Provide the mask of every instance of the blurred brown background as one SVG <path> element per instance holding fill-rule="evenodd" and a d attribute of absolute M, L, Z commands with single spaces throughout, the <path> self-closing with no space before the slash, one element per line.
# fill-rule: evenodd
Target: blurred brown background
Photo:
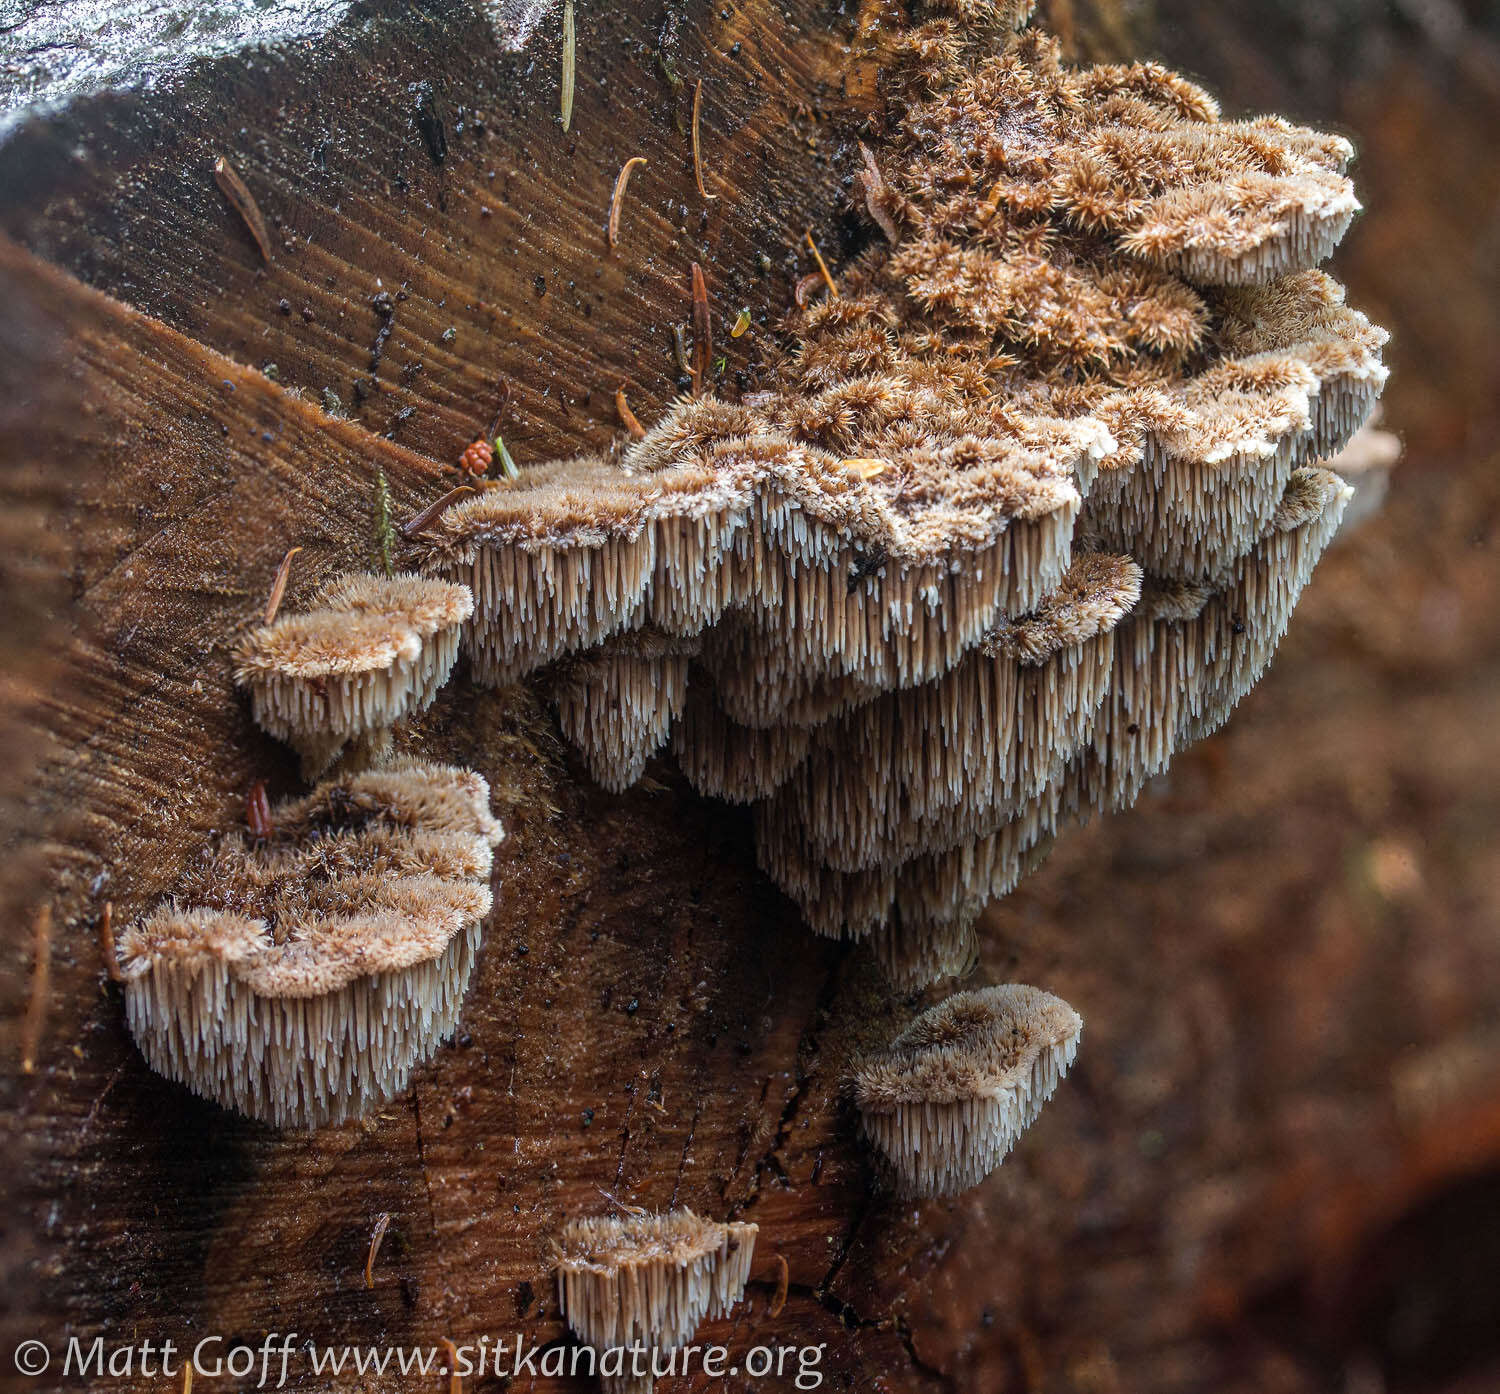
<path fill-rule="evenodd" d="M 1500 552 L 1500 156 L 1500 10 L 1478 3 L 1162 4 L 1099 10 L 1061 0 L 1050 13 L 1085 53 L 1128 45 L 1204 80 L 1231 115 L 1271 110 L 1348 133 L 1360 149 L 1354 175 L 1366 210 L 1332 264 L 1354 303 L 1393 331 L 1384 418 L 1406 447 L 1382 513 L 1336 542 L 1304 596 L 1274 667 L 1221 734 L 1188 754 L 1135 809 L 1062 843 L 1044 870 L 992 914 L 991 971 L 1046 977 L 1075 1002 L 1090 1002 L 1088 1087 L 1114 1103 L 1107 1130 L 1084 1138 L 1067 1164 L 1081 1225 L 1070 1243 L 1038 1255 L 1034 1310 L 996 1316 L 1015 1327 L 1017 1348 L 1046 1350 L 1044 1386 L 1113 1390 L 1478 1391 L 1500 1388 Z M 991 1241 L 1024 1252 L 1032 1236 L 995 1220 Z M 1054 1107 L 1091 1111 L 1097 1101 L 1059 1096 Z"/>

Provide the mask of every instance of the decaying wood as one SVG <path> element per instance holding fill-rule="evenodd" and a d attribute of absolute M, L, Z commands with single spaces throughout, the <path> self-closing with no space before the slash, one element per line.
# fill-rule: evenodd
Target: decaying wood
<path fill-rule="evenodd" d="M 64 754 L 44 762 L 28 816 L 46 831 L 59 945 L 37 1082 L 16 1102 L 36 1191 L 65 1197 L 53 1234 L 70 1254 L 65 1288 L 41 1292 L 31 1316 L 71 1303 L 84 1327 L 103 1333 L 123 1319 L 166 1335 L 184 1312 L 205 1329 L 241 1330 L 276 1322 L 267 1299 L 291 1312 L 322 1309 L 328 1290 L 360 1289 L 372 1223 L 385 1210 L 403 1237 L 400 1285 L 347 1306 L 350 1339 L 434 1339 L 514 1326 L 530 1340 L 557 1336 L 545 1245 L 565 1217 L 597 1208 L 599 1187 L 654 1208 L 682 1202 L 712 1214 L 756 1211 L 780 1184 L 783 1120 L 796 1106 L 798 1052 L 845 952 L 810 938 L 754 871 L 747 820 L 655 782 L 618 800 L 596 792 L 561 752 L 545 710 L 527 689 L 485 694 L 454 685 L 411 737 L 427 753 L 472 764 L 490 778 L 508 835 L 498 858 L 496 909 L 459 1043 L 442 1054 L 410 1096 L 363 1125 L 291 1138 L 219 1113 L 146 1071 L 124 1031 L 117 997 L 102 993 L 93 936 L 96 886 L 107 886 L 120 922 L 147 910 L 197 851 L 243 816 L 243 789 L 264 777 L 277 795 L 296 785 L 293 759 L 255 731 L 229 680 L 228 644 L 263 614 L 262 581 L 287 536 L 302 539 L 288 604 L 334 569 L 367 561 L 372 546 L 369 471 L 380 460 L 398 509 L 443 491 L 442 467 L 337 420 L 246 369 L 8 249 L 0 265 L 7 294 L 63 333 L 93 415 L 68 448 L 75 467 L 75 528 L 94 542 L 78 559 L 79 592 L 95 622 L 78 632 L 47 715 Z M 817 1192 L 825 1217 L 782 1241 L 810 1292 L 828 1269 L 829 1244 L 862 1194 L 859 1154 L 830 1106 L 819 1132 L 833 1150 Z M 187 1248 L 142 1239 L 162 1212 L 196 1240 Z M 800 1327 L 785 1313 L 778 1329 L 822 1331 L 833 1319 L 805 1292 Z M 453 1264 L 484 1270 L 483 1292 L 450 1293 Z M 92 1099 L 122 1062 L 126 1070 L 96 1115 Z M 118 1295 L 109 1275 L 128 1270 L 140 1287 Z"/>
<path fill-rule="evenodd" d="M 1255 1308 L 1307 1273 L 1334 1311 L 1376 1225 L 1500 1150 L 1490 1036 L 1470 1032 L 1456 1067 L 1437 1035 L 1494 967 L 1493 937 L 1475 936 L 1462 972 L 1423 944 L 1477 914 L 1496 882 L 1326 874 L 1366 855 L 1344 841 L 1353 806 L 1447 806 L 1456 763 L 1500 761 L 1493 721 L 1407 756 L 1417 730 L 1446 731 L 1438 705 L 1355 733 L 1319 687 L 1282 718 L 1285 686 L 1258 695 L 1249 745 L 1188 760 L 1167 799 L 1084 835 L 992 918 L 981 979 L 1036 981 L 1078 1003 L 1088 1021 L 1076 1072 L 1001 1172 L 961 1202 L 913 1210 L 873 1196 L 840 1082 L 852 1057 L 893 1034 L 917 1004 L 892 1000 L 866 955 L 812 938 L 755 871 L 748 819 L 690 796 L 665 760 L 621 798 L 593 790 L 533 688 L 475 692 L 463 673 L 405 740 L 485 772 L 509 836 L 497 855 L 496 907 L 460 1035 L 381 1116 L 311 1136 L 281 1135 L 202 1104 L 147 1071 L 126 1032 L 95 936 L 107 903 L 117 930 L 150 906 L 217 832 L 239 823 L 257 779 L 278 797 L 296 786 L 295 757 L 256 732 L 228 677 L 231 639 L 262 616 L 266 581 L 289 546 L 302 546 L 286 599 L 293 607 L 334 570 L 373 562 L 376 469 L 398 520 L 416 516 L 452 486 L 451 465 L 515 384 L 505 433 L 522 464 L 605 444 L 628 422 L 624 391 L 648 425 L 676 390 L 669 327 L 687 314 L 683 269 L 700 261 L 723 305 L 772 324 L 798 284 L 807 228 L 835 266 L 859 250 L 845 212 L 878 95 L 865 32 L 883 7 L 788 4 L 581 7 L 572 131 L 560 132 L 556 63 L 502 50 L 479 10 L 379 6 L 311 46 L 214 61 L 169 92 L 78 105 L 0 146 L 0 289 L 7 311 L 0 352 L 0 581 L 4 581 L 0 902 L 10 929 L 0 1005 L 8 1205 L 0 1208 L 0 1351 L 27 1337 L 258 1341 L 267 1330 L 364 1345 L 560 1337 L 547 1246 L 567 1217 L 676 1204 L 758 1223 L 765 1255 L 740 1315 L 701 1334 L 734 1345 L 825 1342 L 828 1388 L 931 1390 L 1332 1387 L 1297 1382 Z M 1419 1121 L 1337 1095 L 1342 1021 L 1354 965 L 1389 1058 L 1454 1081 L 1454 1102 Z M 1488 600 L 1495 589 L 1467 509 L 1439 509 L 1453 588 Z M 276 257 L 266 266 L 212 178 L 223 152 L 256 191 Z M 33 988 L 33 926 L 43 900 L 54 917 L 34 1075 L 19 1075 Z M 700 116 L 718 201 L 698 200 L 684 104 L 663 70 L 711 87 Z M 633 153 L 650 156 L 613 256 L 600 235 L 616 173 Z M 753 384 L 759 336 L 728 334 L 725 392 Z M 1468 680 L 1434 669 L 1478 712 L 1494 689 L 1494 656 Z M 1378 895 L 1390 940 L 1371 939 L 1349 907 Z M 1297 1130 L 1333 1143 L 1299 1168 L 1283 1164 Z M 1090 5 L 1050 7 L 1095 44 Z M 1369 681 L 1351 661 L 1345 700 L 1368 700 Z M 1250 752 L 1294 747 L 1292 775 Z M 1298 871 L 1296 843 L 1316 848 L 1317 874 Z M 1485 827 L 1482 799 L 1453 821 Z M 1390 1036 L 1393 1002 L 1415 1045 Z M 421 125 L 442 122 L 441 162 Z M 1423 981 L 1427 1008 L 1398 994 Z"/>
<path fill-rule="evenodd" d="M 789 298 L 789 258 L 809 222 L 825 227 L 844 204 L 839 180 L 857 157 L 851 138 L 879 104 L 872 41 L 831 26 L 811 0 L 788 6 L 689 7 L 667 33 L 660 13 L 622 5 L 578 11 L 578 64 L 571 132 L 559 130 L 557 56 L 503 51 L 479 9 L 380 13 L 370 24 L 336 28 L 313 49 L 298 45 L 205 66 L 169 96 L 124 96 L 72 109 L 0 146 L 0 231 L 248 367 L 276 364 L 278 381 L 317 402 L 332 391 L 348 418 L 438 460 L 454 460 L 490 419 L 501 373 L 515 385 L 506 440 L 519 460 L 535 460 L 607 442 L 614 428 L 609 396 L 625 380 L 636 412 L 649 422 L 676 391 L 664 326 L 683 312 L 683 270 L 700 259 L 724 301 L 779 315 Z M 678 73 L 704 76 L 714 96 L 702 112 L 703 142 L 725 195 L 705 211 L 695 189 L 684 91 L 681 132 L 661 60 Z M 267 268 L 213 179 L 214 162 L 222 153 L 254 190 L 277 256 Z M 631 181 L 618 250 L 606 256 L 602 234 L 616 176 L 629 157 L 653 156 Z M 419 115 L 441 122 L 446 155 L 436 163 L 420 130 Z M 583 409 L 561 417 L 557 392 Z M 731 373 L 751 360 L 730 354 Z"/>
<path fill-rule="evenodd" d="M 376 466 L 399 520 L 447 492 L 444 468 L 492 415 L 497 381 L 515 384 L 506 434 L 531 460 L 611 439 L 617 383 L 651 416 L 676 389 L 663 326 L 684 314 L 683 267 L 699 260 L 736 300 L 773 315 L 787 304 L 801 230 L 839 209 L 838 171 L 810 146 L 809 93 L 851 134 L 875 107 L 874 66 L 796 11 L 752 5 L 722 20 L 708 10 L 679 27 L 673 65 L 714 75 L 718 99 L 702 119 L 724 193 L 706 223 L 679 221 L 677 200 L 696 191 L 691 160 L 652 62 L 661 22 L 616 11 L 582 18 L 571 146 L 556 136 L 556 69 L 524 83 L 525 58 L 499 53 L 477 19 L 389 21 L 315 56 L 272 54 L 252 79 L 231 59 L 176 101 L 126 98 L 123 116 L 76 110 L 0 150 L 9 190 L 0 225 L 52 265 L 11 244 L 0 247 L 0 278 L 12 318 L 67 369 L 60 408 L 21 423 L 29 455 L 62 491 L 44 503 L 68 550 L 44 563 L 69 599 L 49 633 L 62 667 L 38 667 L 37 777 L 6 837 L 40 847 L 47 870 L 13 889 L 48 896 L 57 916 L 47 1032 L 33 1084 L 8 1090 L 28 1193 L 53 1219 L 9 1250 L 17 1331 L 65 1309 L 79 1332 L 222 1330 L 318 1325 L 340 1341 L 426 1341 L 514 1330 L 533 1342 L 559 1336 L 546 1246 L 565 1218 L 601 1208 L 601 1189 L 630 1204 L 748 1215 L 782 1199 L 786 1147 L 824 997 L 850 972 L 873 993 L 866 1031 L 900 1019 L 840 947 L 811 939 L 755 872 L 746 819 L 691 799 L 668 768 L 623 799 L 599 795 L 559 749 L 548 712 L 530 690 L 477 693 L 461 677 L 409 738 L 487 773 L 509 836 L 499 851 L 496 908 L 461 1036 L 382 1117 L 308 1138 L 283 1136 L 215 1111 L 146 1071 L 123 1028 L 117 989 L 102 988 L 94 926 L 105 894 L 120 925 L 146 910 L 217 832 L 242 819 L 244 790 L 263 778 L 277 797 L 296 785 L 293 758 L 255 730 L 230 683 L 228 645 L 263 613 L 266 581 L 290 544 L 302 547 L 285 599 L 292 607 L 334 569 L 372 562 Z M 863 1195 L 862 1161 L 836 1097 L 836 1069 L 817 1125 L 815 1201 L 776 1242 L 793 1274 L 785 1311 L 767 1325 L 765 1288 L 733 1323 L 734 1340 L 834 1340 L 840 1368 L 875 1373 L 905 1364 L 897 1334 L 872 1330 L 853 1345 L 817 1294 Z M 214 149 L 230 150 L 274 232 L 276 260 L 265 268 L 212 180 Z M 638 150 L 654 156 L 618 252 L 606 257 L 597 231 L 619 164 Z M 44 156 L 71 122 L 94 130 L 109 152 L 60 181 Z M 422 80 L 447 127 L 445 159 L 433 160 L 405 94 Z M 362 1285 L 373 1224 L 393 1215 L 379 1267 L 400 1281 Z M 5 980 L 10 1048 L 25 1008 Z M 22 1274 L 69 1256 L 40 1287 Z M 731 351 L 729 369 L 754 374 L 751 353 Z M 104 238 L 94 208 L 128 233 Z"/>

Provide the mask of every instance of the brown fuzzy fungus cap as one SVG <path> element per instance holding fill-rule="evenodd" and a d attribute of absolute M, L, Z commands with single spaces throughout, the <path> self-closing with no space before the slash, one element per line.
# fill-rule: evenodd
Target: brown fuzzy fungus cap
<path fill-rule="evenodd" d="M 982 438 L 967 433 L 935 450 L 917 447 L 875 475 L 844 466 L 847 450 L 793 437 L 762 413 L 705 400 L 682 405 L 618 461 L 572 462 L 531 471 L 516 488 L 492 490 L 447 510 L 423 536 L 430 567 L 473 588 L 476 611 L 467 631 L 479 679 L 499 684 L 619 633 L 651 624 L 680 638 L 696 637 L 731 611 L 745 626 L 758 667 L 794 664 L 822 671 L 913 681 L 936 675 L 982 633 L 995 613 L 1036 603 L 1061 575 L 1080 498 L 1074 477 L 1085 456 L 1101 457 L 1110 441 L 1099 425 L 1019 420 Z M 904 410 L 923 411 L 933 403 L 914 398 Z M 851 573 L 869 577 L 867 585 L 850 586 Z"/>
<path fill-rule="evenodd" d="M 151 1067 L 216 1103 L 281 1127 L 311 1128 L 367 1112 L 405 1088 L 412 1069 L 455 1029 L 491 900 L 489 880 L 494 849 L 504 834 L 489 810 L 489 785 L 472 771 L 412 760 L 331 781 L 274 809 L 271 839 L 228 838 L 183 876 L 174 897 L 122 935 L 119 947 L 129 1027 Z"/>
<path fill-rule="evenodd" d="M 1206 91 L 1152 62 L 1068 68 L 1051 38 L 1025 29 L 1027 0 L 930 0 L 909 26 L 887 29 L 888 134 L 858 151 L 855 197 L 877 237 L 822 296 L 789 312 L 759 390 L 738 401 L 682 399 L 644 436 L 613 453 L 557 462 L 446 510 L 423 537 L 423 569 L 473 588 L 476 610 L 464 630 L 479 680 L 500 684 L 550 666 L 563 727 L 610 789 L 632 781 L 668 736 L 680 768 L 701 793 L 754 804 L 760 863 L 821 933 L 875 937 L 875 953 L 903 986 L 963 972 L 973 957 L 973 922 L 986 900 L 1010 889 L 1068 824 L 1129 802 L 1181 747 L 1218 724 L 1263 670 L 1347 498 L 1325 469 L 1369 415 L 1385 381 L 1384 332 L 1344 302 L 1343 288 L 1319 267 L 1359 208 L 1347 176 L 1349 142 L 1271 117 L 1225 122 Z"/>
<path fill-rule="evenodd" d="M 1067 1002 L 1033 987 L 1009 984 L 956 994 L 920 1015 L 883 1051 L 862 1061 L 852 1080 L 864 1132 L 902 1193 L 917 1198 L 955 1195 L 979 1183 L 997 1167 L 1036 1117 L 1075 1058 L 1083 1022 Z"/>
<path fill-rule="evenodd" d="M 396 721 L 429 705 L 449 675 L 457 656 L 461 626 L 473 612 L 473 598 L 465 586 L 413 575 L 382 576 L 350 572 L 335 578 L 319 589 L 308 612 L 285 615 L 248 633 L 238 646 L 236 681 L 250 692 L 254 717 L 263 730 L 295 747 L 303 757 L 303 777 L 314 778 L 332 764 L 350 741 L 365 741 L 379 749 Z"/>
<path fill-rule="evenodd" d="M 597 1352 L 634 1345 L 666 1354 L 688 1344 L 703 1319 L 725 1315 L 741 1298 L 750 1274 L 758 1228 L 754 1223 L 708 1221 L 683 1208 L 668 1213 L 585 1218 L 568 1222 L 555 1244 L 560 1309 L 574 1334 Z M 640 1382 L 605 1377 L 605 1388 L 636 1389 Z"/>

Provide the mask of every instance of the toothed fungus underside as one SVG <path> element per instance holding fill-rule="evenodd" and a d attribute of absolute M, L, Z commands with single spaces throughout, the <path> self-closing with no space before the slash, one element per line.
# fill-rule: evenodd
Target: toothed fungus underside
<path fill-rule="evenodd" d="M 454 1030 L 491 900 L 489 880 L 494 849 L 504 834 L 490 812 L 488 783 L 469 770 L 404 759 L 372 771 L 331 780 L 273 810 L 274 834 L 263 842 L 238 833 L 221 841 L 184 875 L 173 897 L 122 935 L 119 947 L 129 1028 L 151 1067 L 213 1101 L 276 1125 L 310 1128 L 366 1112 L 404 1089 L 412 1069 Z"/>
<path fill-rule="evenodd" d="M 636 1346 L 666 1354 L 688 1344 L 703 1319 L 726 1315 L 742 1296 L 750 1273 L 758 1228 L 754 1223 L 708 1221 L 683 1208 L 663 1214 L 593 1217 L 569 1221 L 555 1245 L 560 1308 L 572 1331 L 596 1352 Z M 619 1390 L 641 1387 L 629 1377 L 612 1381 Z"/>
<path fill-rule="evenodd" d="M 473 589 L 463 637 L 479 681 L 497 685 L 548 668 L 565 731 L 603 785 L 623 788 L 665 743 L 703 794 L 755 804 L 760 862 L 820 933 L 868 936 L 897 982 L 916 986 L 969 964 L 978 909 L 1016 884 L 1065 825 L 1128 802 L 1182 745 L 1213 730 L 1263 671 L 1350 491 L 1323 467 L 1368 416 L 1385 380 L 1382 331 L 1345 305 L 1342 288 L 1318 268 L 1358 209 L 1346 174 L 1350 144 L 1272 117 L 1225 122 L 1208 93 L 1154 63 L 1065 68 L 1050 37 L 995 29 L 1025 23 L 1030 5 L 948 0 L 892 42 L 890 137 L 860 154 L 857 197 L 877 230 L 875 245 L 844 270 L 835 293 L 793 313 L 762 388 L 739 401 L 679 400 L 647 435 L 612 454 L 557 461 L 446 509 L 423 536 L 422 570 Z"/>
<path fill-rule="evenodd" d="M 308 612 L 284 615 L 246 635 L 238 646 L 236 680 L 250 691 L 254 719 L 268 733 L 293 746 L 302 756 L 304 778 L 317 778 L 353 741 L 370 754 L 388 747 L 391 728 L 404 717 L 427 707 L 450 674 L 458 652 L 460 626 L 473 614 L 473 600 L 466 587 L 420 576 L 347 573 L 334 578 L 318 591 Z"/>
<path fill-rule="evenodd" d="M 954 994 L 916 1018 L 885 1050 L 863 1061 L 853 1077 L 854 1095 L 865 1135 L 879 1154 L 901 1193 L 914 1197 L 950 1196 L 971 1188 L 998 1167 L 1022 1133 L 1034 1121 L 1075 1058 L 1083 1020 L 1065 1001 L 1033 987 L 1010 984 Z"/>

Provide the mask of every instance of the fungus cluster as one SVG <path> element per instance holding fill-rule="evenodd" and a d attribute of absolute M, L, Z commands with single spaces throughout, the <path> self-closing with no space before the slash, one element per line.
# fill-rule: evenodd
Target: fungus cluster
<path fill-rule="evenodd" d="M 352 742 L 366 760 L 389 748 L 391 728 L 404 717 L 427 707 L 448 677 L 458 654 L 460 627 L 473 611 L 472 597 L 464 587 L 424 577 L 349 573 L 333 578 L 316 593 L 311 611 L 283 616 L 248 633 L 238 646 L 236 678 L 250 693 L 254 718 L 265 731 L 293 746 L 301 755 L 304 778 L 312 779 L 325 771 Z"/>
<path fill-rule="evenodd" d="M 122 935 L 119 948 L 129 1027 L 151 1067 L 207 1098 L 275 1125 L 309 1128 L 362 1113 L 405 1087 L 410 1071 L 453 1031 L 478 949 L 481 921 L 489 910 L 492 854 L 503 833 L 490 811 L 488 783 L 470 770 L 400 759 L 377 770 L 332 779 L 274 809 L 270 838 L 233 834 L 185 874 L 172 899 Z"/>
<path fill-rule="evenodd" d="M 1082 1028 L 1081 1018 L 1065 1001 L 1033 987 L 1009 984 L 953 995 L 918 1017 L 881 1052 L 865 1060 L 854 1075 L 854 1095 L 864 1131 L 900 1193 L 917 1198 L 954 1195 L 977 1184 L 998 1167 L 1024 1130 L 1031 1125 L 1073 1061 Z"/>
<path fill-rule="evenodd" d="M 1031 31 L 995 38 L 995 24 L 1023 24 L 1031 6 L 949 0 L 935 19 L 900 29 L 891 49 L 889 137 L 862 153 L 857 185 L 876 237 L 826 298 L 793 312 L 766 378 L 740 401 L 683 399 L 644 437 L 611 454 L 555 462 L 443 511 L 423 537 L 422 570 L 473 590 L 464 636 L 478 680 L 498 685 L 546 669 L 567 732 L 606 787 L 628 785 L 665 743 L 701 793 L 755 804 L 759 861 L 821 933 L 871 938 L 896 982 L 915 986 L 969 964 L 978 909 L 1013 886 L 1066 824 L 1130 802 L 1182 745 L 1213 730 L 1263 671 L 1350 491 L 1324 467 L 1368 415 L 1384 382 L 1383 332 L 1344 304 L 1342 287 L 1317 268 L 1355 214 L 1347 141 L 1270 118 L 1226 122 L 1207 92 L 1153 63 L 1065 68 L 1053 40 Z"/>
<path fill-rule="evenodd" d="M 555 1245 L 560 1308 L 572 1331 L 598 1354 L 605 1389 L 641 1394 L 653 1387 L 650 1375 L 637 1379 L 624 1352 L 639 1348 L 649 1352 L 672 1353 L 688 1343 L 703 1319 L 726 1314 L 742 1296 L 750 1273 L 758 1227 L 754 1223 L 708 1221 L 683 1208 L 663 1214 L 594 1217 L 569 1221 Z M 612 1373 L 603 1356 L 609 1351 L 621 1362 Z"/>

